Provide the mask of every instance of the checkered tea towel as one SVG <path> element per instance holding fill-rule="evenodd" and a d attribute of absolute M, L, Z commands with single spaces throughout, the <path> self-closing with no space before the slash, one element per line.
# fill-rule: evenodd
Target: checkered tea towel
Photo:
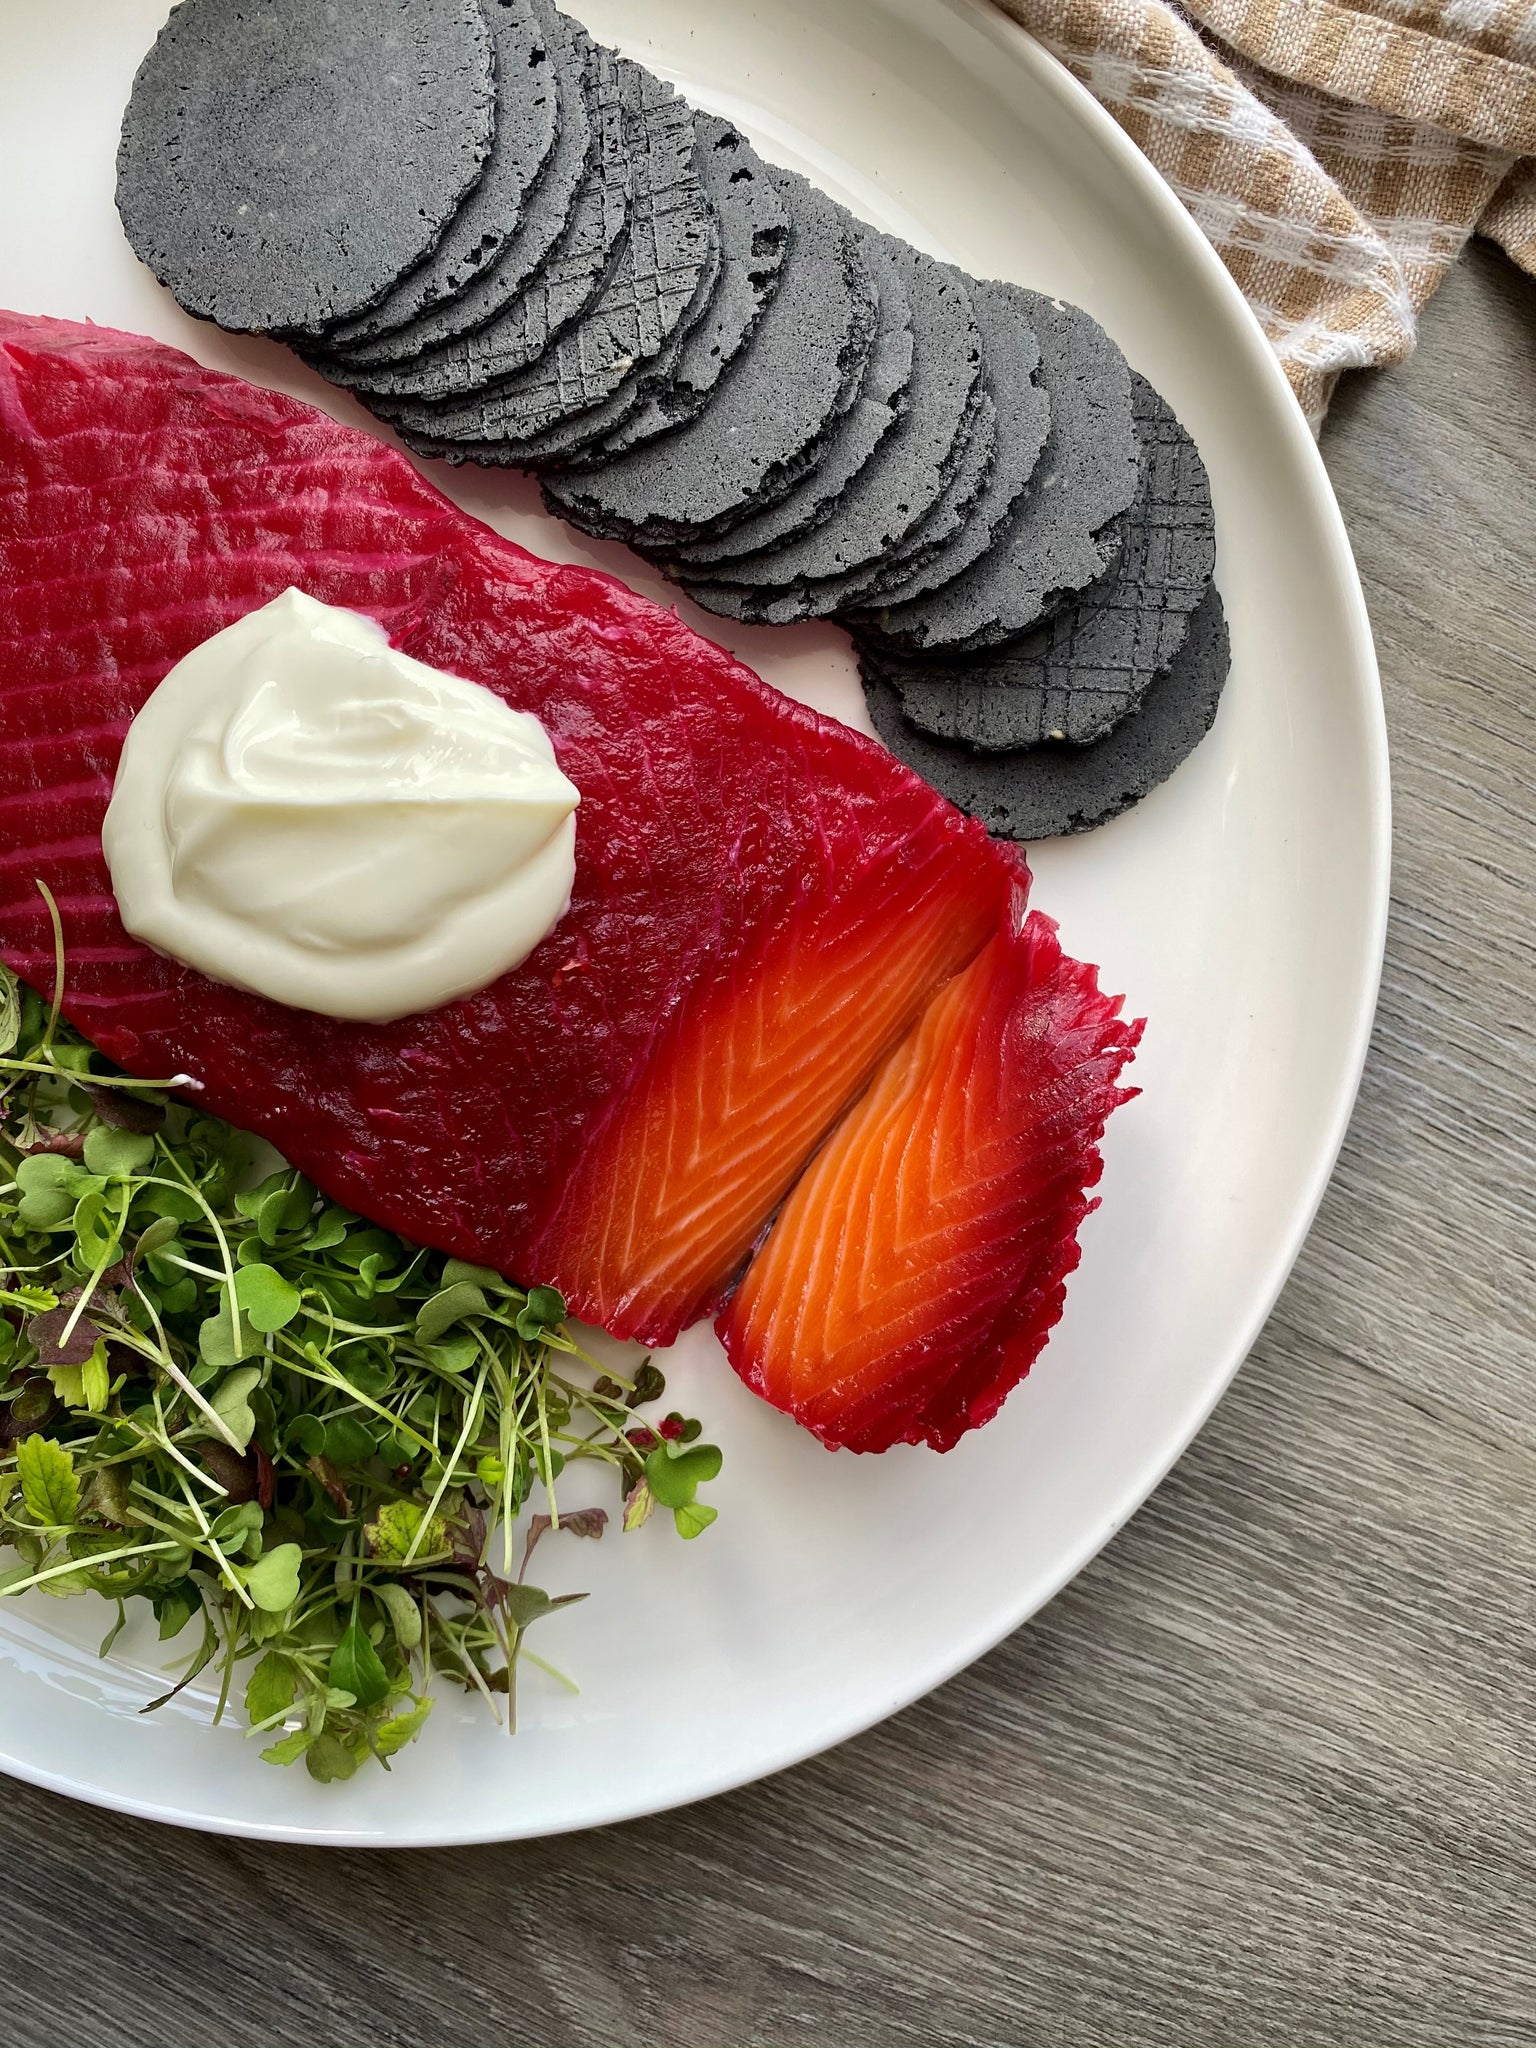
<path fill-rule="evenodd" d="M 1179 0 L 997 0 L 1092 90 L 1178 193 L 1253 305 L 1316 429 L 1341 369 L 1398 362 L 1414 347 L 1418 315 L 1474 230 L 1492 236 L 1523 267 L 1536 273 L 1536 0 Z"/>

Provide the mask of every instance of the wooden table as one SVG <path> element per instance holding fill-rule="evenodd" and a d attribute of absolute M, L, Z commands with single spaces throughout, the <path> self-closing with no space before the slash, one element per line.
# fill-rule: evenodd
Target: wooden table
<path fill-rule="evenodd" d="M 598 1834 L 486 1851 L 334 1855 L 183 1836 L 5 1785 L 1 2037 L 14 2048 L 488 2048 L 712 2048 L 1007 2044 L 1007 2048 L 1504 2048 L 1536 2041 L 1536 934 L 1536 284 L 1478 246 L 1431 307 L 1416 360 L 1341 391 L 1324 442 L 1360 561 L 1380 646 L 1394 756 L 1397 880 L 1382 1006 L 1359 1111 L 1316 1230 L 1260 1344 L 1212 1423 L 1146 1510 L 1037 1622 L 929 1700 L 834 1754 L 712 1805 Z"/>

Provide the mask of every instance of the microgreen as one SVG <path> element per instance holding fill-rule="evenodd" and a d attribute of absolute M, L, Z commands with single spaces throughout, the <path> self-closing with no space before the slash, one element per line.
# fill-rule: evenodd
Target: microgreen
<path fill-rule="evenodd" d="M 540 1541 L 601 1536 L 603 1509 L 557 1510 L 553 1487 L 576 1461 L 611 1470 L 628 1529 L 664 1508 L 682 1537 L 695 1537 L 715 1516 L 696 1496 L 721 1466 L 695 1420 L 672 1414 L 653 1426 L 636 1413 L 664 1393 L 662 1373 L 647 1361 L 631 1381 L 591 1365 L 567 1325 L 561 1295 L 412 1245 L 333 1203 L 286 1165 L 257 1178 L 251 1141 L 227 1124 L 117 1071 L 63 1020 L 61 985 L 46 1001 L 0 966 L 0 1408 L 0 1540 L 15 1556 L 0 1573 L 0 1593 L 99 1594 L 116 1606 L 107 1654 L 133 1601 L 145 1603 L 166 1643 L 198 1630 L 164 1702 L 211 1665 L 222 1679 L 217 1717 L 237 1697 L 269 1763 L 303 1762 L 322 1783 L 347 1779 L 372 1757 L 384 1764 L 424 1727 L 434 1674 L 477 1692 L 513 1726 L 516 1669 L 526 1634 L 578 1598 L 525 1582 Z"/>

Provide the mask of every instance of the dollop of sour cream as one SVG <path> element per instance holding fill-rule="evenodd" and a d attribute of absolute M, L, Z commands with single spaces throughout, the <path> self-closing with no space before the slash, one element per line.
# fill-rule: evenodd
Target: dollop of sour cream
<path fill-rule="evenodd" d="M 576 788 L 561 771 L 543 725 L 482 687 L 395 652 L 378 623 L 291 589 L 191 650 L 162 680 L 129 727 L 103 829 L 103 846 L 124 926 L 144 942 L 224 983 L 337 1018 L 381 1022 L 437 1006 L 482 987 L 525 958 L 568 910 L 574 880 Z"/>

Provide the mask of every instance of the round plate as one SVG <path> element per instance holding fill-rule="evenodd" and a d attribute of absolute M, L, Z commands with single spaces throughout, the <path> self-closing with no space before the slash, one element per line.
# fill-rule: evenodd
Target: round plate
<path fill-rule="evenodd" d="M 738 1785 L 852 1735 L 949 1677 L 1048 1601 L 1138 1507 L 1197 1430 L 1256 1336 L 1304 1238 L 1341 1141 L 1363 1058 L 1379 973 L 1388 881 L 1388 786 L 1382 713 L 1366 614 L 1337 507 L 1298 408 L 1240 295 L 1165 185 L 1071 77 L 982 0 L 582 0 L 586 24 L 740 123 L 767 157 L 808 171 L 860 213 L 969 268 L 1071 296 L 1102 320 L 1196 435 L 1212 476 L 1235 669 L 1214 733 L 1170 783 L 1105 830 L 1038 849 L 1035 900 L 1150 1024 L 1133 1074 L 1144 1094 L 1113 1120 L 1101 1193 L 1058 1334 L 998 1420 L 947 1455 L 833 1456 L 740 1388 L 705 1330 L 684 1337 L 667 1371 L 726 1451 L 718 1525 L 687 1546 L 655 1522 L 630 1538 L 548 1544 L 540 1576 L 553 1592 L 589 1586 L 593 1598 L 548 1626 L 539 1648 L 580 1680 L 578 1695 L 525 1668 L 515 1741 L 461 1696 L 443 1698 L 423 1739 L 393 1766 L 329 1788 L 263 1764 L 235 1727 L 209 1728 L 206 1692 L 141 1719 L 168 1655 L 144 1633 L 97 1661 L 104 1608 L 36 1595 L 0 1610 L 0 1765 L 31 1781 L 129 1811 L 197 1827 L 337 1844 L 432 1844 L 515 1837 L 615 1821 Z M 361 423 L 364 416 L 276 345 L 229 338 L 185 318 L 132 259 L 111 206 L 116 129 L 134 69 L 165 14 L 164 0 L 0 0 L 0 303 L 144 331 Z M 688 607 L 623 549 L 595 547 L 543 516 L 522 480 L 440 468 L 436 480 L 472 510 L 544 554 L 599 562 L 663 601 Z M 723 635 L 776 685 L 864 725 L 847 641 L 832 628 Z"/>

